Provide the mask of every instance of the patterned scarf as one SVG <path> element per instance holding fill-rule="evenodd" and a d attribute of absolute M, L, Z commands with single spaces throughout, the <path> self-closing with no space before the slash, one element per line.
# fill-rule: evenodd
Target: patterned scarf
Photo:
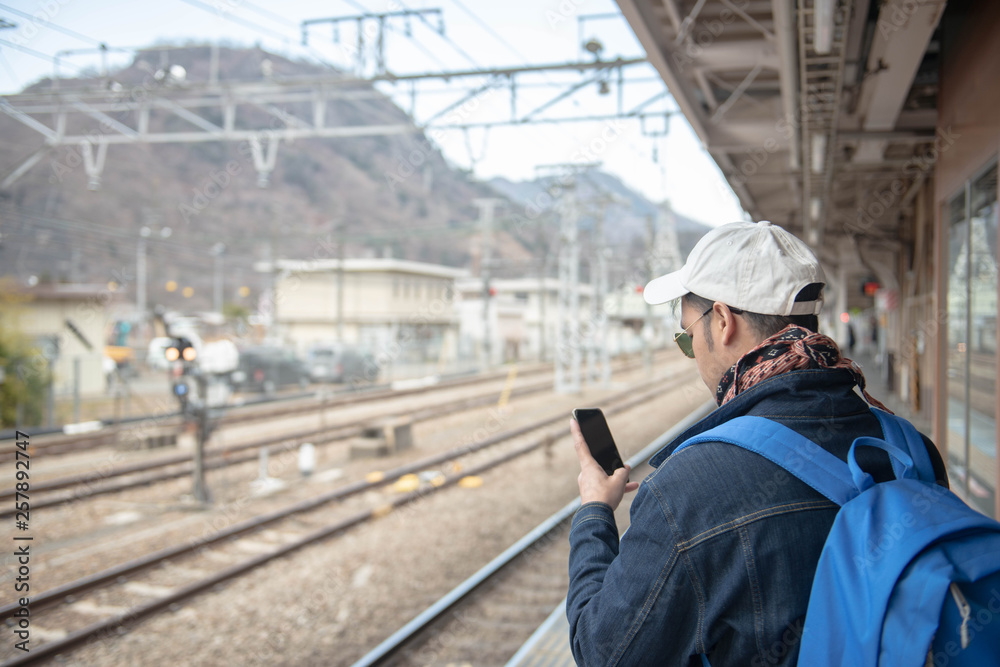
<path fill-rule="evenodd" d="M 722 376 L 716 392 L 716 401 L 720 406 L 731 400 L 737 395 L 764 380 L 792 370 L 824 368 L 843 368 L 849 371 L 870 405 L 891 412 L 880 402 L 869 395 L 865 390 L 866 382 L 859 366 L 853 360 L 843 357 L 835 342 L 828 337 L 791 324 L 784 329 L 773 335 L 745 354 Z"/>

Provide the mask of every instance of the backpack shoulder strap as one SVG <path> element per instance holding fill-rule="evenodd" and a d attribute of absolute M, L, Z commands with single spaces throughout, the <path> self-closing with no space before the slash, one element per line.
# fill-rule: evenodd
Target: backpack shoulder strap
<path fill-rule="evenodd" d="M 789 472 L 836 504 L 842 505 L 857 496 L 859 492 L 847 464 L 812 441 L 793 430 L 777 422 L 765 418 L 752 416 L 740 416 L 685 441 L 674 451 L 671 458 L 687 447 L 704 442 L 724 442 L 761 455 Z"/>
<path fill-rule="evenodd" d="M 870 409 L 880 422 L 886 442 L 910 454 L 917 479 L 925 482 L 936 483 L 936 477 L 924 439 L 912 424 L 906 420 L 882 410 L 875 408 Z M 903 477 L 897 466 L 897 460 L 893 457 L 892 462 L 897 478 Z"/>

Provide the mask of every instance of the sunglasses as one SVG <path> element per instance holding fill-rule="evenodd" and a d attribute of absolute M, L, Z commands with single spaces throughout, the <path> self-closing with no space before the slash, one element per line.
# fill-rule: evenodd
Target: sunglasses
<path fill-rule="evenodd" d="M 685 356 L 692 359 L 695 357 L 691 335 L 687 331 L 713 310 L 712 306 L 686 328 L 680 332 L 675 334 L 673 338 L 674 341 Z"/>

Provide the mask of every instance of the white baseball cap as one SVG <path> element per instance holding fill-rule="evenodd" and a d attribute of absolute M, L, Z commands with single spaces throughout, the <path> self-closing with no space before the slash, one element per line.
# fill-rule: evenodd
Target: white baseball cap
<path fill-rule="evenodd" d="M 767 221 L 755 223 L 746 221 L 725 224 L 710 231 L 699 240 L 681 269 L 654 279 L 644 287 L 643 296 L 647 303 L 656 305 L 677 299 L 689 293 L 753 313 L 784 316 L 818 314 L 822 305 L 822 293 L 816 300 L 795 302 L 796 295 L 807 285 L 826 282 L 825 275 L 816 257 L 806 244 L 782 228 Z"/>

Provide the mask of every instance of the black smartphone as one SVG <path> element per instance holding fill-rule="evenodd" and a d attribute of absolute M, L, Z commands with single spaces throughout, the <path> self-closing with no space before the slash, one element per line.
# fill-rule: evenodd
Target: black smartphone
<path fill-rule="evenodd" d="M 600 409 L 595 408 L 573 409 L 573 417 L 578 423 L 584 438 L 593 457 L 609 476 L 618 468 L 623 468 L 624 464 L 617 449 L 604 414 Z"/>

